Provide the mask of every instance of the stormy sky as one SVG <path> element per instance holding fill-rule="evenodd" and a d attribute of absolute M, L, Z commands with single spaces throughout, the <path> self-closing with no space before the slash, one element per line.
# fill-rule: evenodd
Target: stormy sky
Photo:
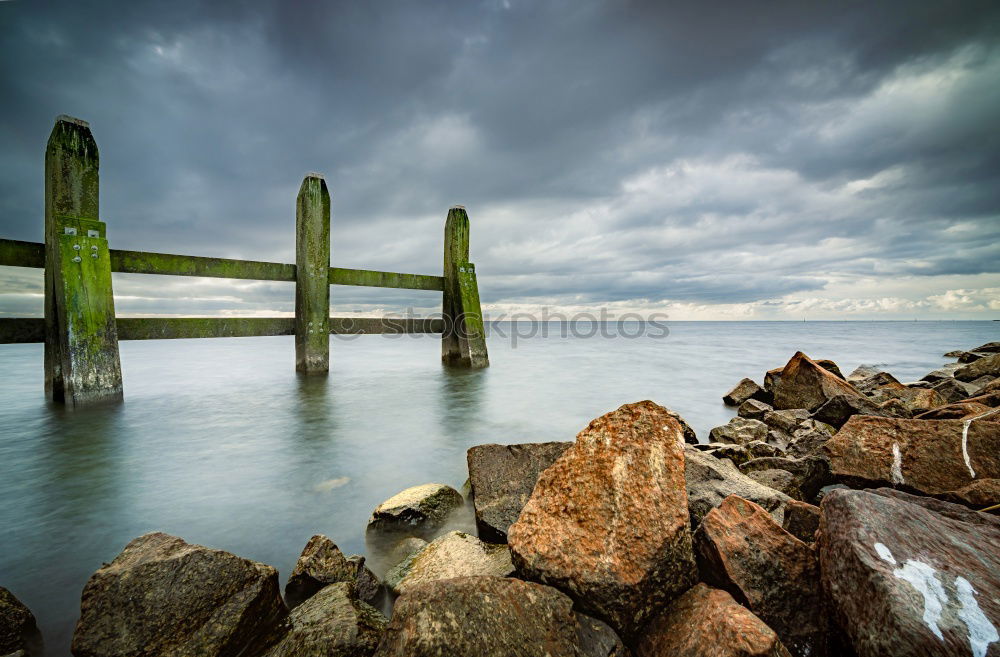
<path fill-rule="evenodd" d="M 89 120 L 101 151 L 101 214 L 115 248 L 294 262 L 294 197 L 305 172 L 324 172 L 333 194 L 333 265 L 421 273 L 441 272 L 443 223 L 450 204 L 465 204 L 472 220 L 472 251 L 485 308 L 494 315 L 540 309 L 666 312 L 675 319 L 821 319 L 1000 318 L 1000 2 L 766 2 L 691 3 L 504 0 L 481 2 L 57 2 L 6 0 L 0 11 L 0 237 L 42 241 L 44 145 L 56 114 Z M 292 284 L 114 275 L 119 315 L 280 315 L 293 310 Z M 332 287 L 334 314 L 436 309 L 439 294 Z M 41 315 L 41 271 L 0 267 L 0 316 Z"/>

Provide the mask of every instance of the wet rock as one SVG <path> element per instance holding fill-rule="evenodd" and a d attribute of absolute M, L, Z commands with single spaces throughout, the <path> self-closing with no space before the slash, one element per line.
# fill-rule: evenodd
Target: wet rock
<path fill-rule="evenodd" d="M 509 530 L 509 542 L 518 572 L 524 577 L 555 586 L 569 594 L 584 612 L 606 621 L 617 631 L 630 634 L 647 620 L 654 610 L 676 597 L 696 581 L 691 545 L 681 425 L 666 409 L 649 401 L 628 404 L 591 422 L 577 437 L 575 443 L 549 468 L 542 473 L 517 522 Z"/>
<path fill-rule="evenodd" d="M 932 385 L 932 389 L 936 391 L 946 403 L 951 403 L 963 400 L 971 396 L 975 389 L 972 385 L 953 378 L 944 379 Z"/>
<path fill-rule="evenodd" d="M 416 486 L 403 490 L 382 503 L 375 509 L 368 523 L 368 531 L 403 532 L 423 536 L 430 535 L 444 524 L 451 513 L 464 505 L 464 499 L 458 491 L 444 484 L 431 483 Z"/>
<path fill-rule="evenodd" d="M 782 528 L 793 536 L 806 543 L 814 543 L 816 532 L 819 528 L 820 518 L 820 508 L 811 504 L 804 502 L 792 500 L 786 504 L 784 520 Z"/>
<path fill-rule="evenodd" d="M 965 422 L 958 420 L 928 420 L 879 418 L 855 415 L 824 447 L 830 458 L 832 474 L 839 479 L 859 485 L 883 485 L 898 486 L 928 494 L 937 494 L 962 488 L 977 478 L 1000 478 L 1000 425 L 989 418 L 972 422 L 965 433 Z"/>
<path fill-rule="evenodd" d="M 971 381 L 980 377 L 985 376 L 996 377 L 1000 376 L 1000 353 L 995 353 L 991 355 L 975 361 L 961 367 L 955 371 L 954 377 L 962 381 Z"/>
<path fill-rule="evenodd" d="M 339 582 L 324 587 L 292 611 L 289 617 L 291 627 L 288 633 L 266 653 L 265 657 L 368 657 L 375 652 L 388 621 L 377 609 L 358 599 L 355 588 L 348 582 Z"/>
<path fill-rule="evenodd" d="M 829 463 L 823 458 L 815 456 L 810 456 L 802 458 L 776 457 L 765 457 L 751 460 L 739 466 L 740 471 L 749 476 L 752 472 L 777 469 L 786 471 L 794 475 L 794 486 L 801 494 L 800 499 L 807 501 L 812 500 L 822 487 L 835 482 L 831 479 Z"/>
<path fill-rule="evenodd" d="M 363 601 L 369 604 L 376 602 L 381 589 L 378 579 L 365 565 L 365 559 L 361 556 L 353 556 L 349 559 L 345 557 L 333 541 L 323 535 L 314 535 L 304 548 L 285 586 L 286 603 L 292 609 L 329 584 L 340 582 L 347 582 L 351 584 L 357 596 Z"/>
<path fill-rule="evenodd" d="M 699 568 L 703 581 L 727 591 L 739 602 L 745 605 L 775 631 L 792 655 L 827 655 L 828 628 L 820 584 L 819 566 L 812 548 L 782 529 L 762 507 L 733 495 L 707 515 L 695 534 L 694 542 Z"/>
<path fill-rule="evenodd" d="M 40 635 L 37 628 L 36 621 L 31 611 L 6 588 L 0 586 L 0 655 L 10 655 L 18 657 L 41 654 L 42 647 Z"/>
<path fill-rule="evenodd" d="M 627 657 L 631 654 L 611 627 L 602 621 L 580 613 L 575 613 L 577 624 L 576 630 L 577 636 L 577 646 L 579 657 Z"/>
<path fill-rule="evenodd" d="M 797 429 L 801 423 L 811 418 L 811 414 L 807 409 L 798 408 L 796 409 L 788 409 L 769 412 L 764 415 L 763 422 L 770 427 L 786 433 L 790 435 Z"/>
<path fill-rule="evenodd" d="M 767 436 L 767 425 L 760 421 L 739 417 L 734 417 L 727 424 L 713 428 L 710 432 L 710 442 L 716 442 L 742 445 L 754 441 L 764 441 Z"/>
<path fill-rule="evenodd" d="M 935 500 L 913 498 L 891 490 L 888 495 L 867 491 L 836 490 L 823 499 L 820 537 L 818 543 L 823 579 L 835 619 L 849 637 L 858 657 L 891 655 L 895 657 L 938 656 L 991 656 L 999 654 L 1000 586 L 1000 519 Z"/>
<path fill-rule="evenodd" d="M 401 594 L 424 582 L 466 576 L 493 576 L 504 577 L 512 575 L 514 571 L 509 548 L 505 545 L 484 543 L 476 537 L 457 531 L 452 531 L 434 540 L 422 550 L 409 556 L 386 574 L 386 584 L 394 593 Z"/>
<path fill-rule="evenodd" d="M 781 379 L 775 389 L 773 406 L 778 410 L 804 408 L 812 412 L 836 395 L 848 395 L 861 396 L 860 392 L 845 380 L 825 369 L 801 352 L 797 352 L 782 370 Z"/>
<path fill-rule="evenodd" d="M 753 501 L 769 512 L 780 522 L 783 517 L 784 507 L 791 499 L 788 495 L 750 478 L 743 474 L 731 463 L 687 447 L 685 451 L 685 474 L 692 527 L 697 527 L 708 512 L 717 507 L 730 495 L 736 495 Z"/>
<path fill-rule="evenodd" d="M 929 373 L 920 379 L 932 383 L 945 379 L 954 377 L 955 371 L 964 366 L 957 363 L 948 364 Z"/>
<path fill-rule="evenodd" d="M 867 398 L 854 395 L 835 395 L 817 409 L 812 418 L 837 428 L 841 427 L 851 416 L 858 415 L 888 416 L 888 413 L 879 408 L 877 404 Z"/>
<path fill-rule="evenodd" d="M 798 485 L 798 478 L 793 474 L 785 470 L 776 469 L 769 469 L 755 470 L 748 473 L 747 476 L 762 485 L 783 493 L 793 499 L 800 500 L 804 497 Z"/>
<path fill-rule="evenodd" d="M 487 444 L 470 448 L 466 454 L 472 487 L 477 529 L 482 539 L 496 543 L 506 543 L 508 527 L 515 522 L 531 494 L 540 473 L 554 463 L 573 443 L 566 442 L 531 443 L 510 445 Z"/>
<path fill-rule="evenodd" d="M 750 378 L 744 378 L 731 390 L 723 396 L 723 400 L 726 405 L 733 406 L 738 406 L 742 404 L 746 401 L 753 398 L 765 402 L 767 398 L 766 391 Z"/>
<path fill-rule="evenodd" d="M 657 616 L 646 629 L 637 646 L 636 657 L 788 657 L 788 653 L 773 630 L 725 591 L 699 583 Z"/>
<path fill-rule="evenodd" d="M 272 567 L 225 552 L 187 543 L 179 538 L 161 533 L 151 533 L 132 540 L 115 559 L 95 572 L 83 589 L 80 618 L 72 640 L 72 653 L 78 657 L 133 655 L 163 655 L 201 657 L 249 654 L 267 647 L 284 633 L 287 611 L 280 597 L 277 571 Z"/>
<path fill-rule="evenodd" d="M 761 420 L 766 413 L 774 410 L 771 405 L 754 399 L 748 399 L 740 405 L 737 411 L 738 416 L 750 419 Z"/>
<path fill-rule="evenodd" d="M 577 657 L 577 621 L 570 598 L 551 587 L 515 579 L 491 577 L 463 577 L 428 582 L 412 588 L 398 599 L 382 642 L 376 653 L 379 657 L 492 657 Z"/>

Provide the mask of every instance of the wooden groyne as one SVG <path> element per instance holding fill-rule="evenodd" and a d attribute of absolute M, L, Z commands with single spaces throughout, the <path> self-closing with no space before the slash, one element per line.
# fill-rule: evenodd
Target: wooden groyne
<path fill-rule="evenodd" d="M 49 138 L 45 160 L 45 243 L 0 239 L 0 265 L 45 269 L 45 318 L 0 318 L 0 344 L 44 342 L 45 392 L 50 399 L 73 407 L 123 399 L 118 340 L 295 335 L 295 369 L 306 374 L 327 374 L 329 367 L 329 334 L 441 333 L 444 364 L 478 369 L 489 365 L 475 267 L 469 260 L 469 218 L 462 205 L 448 210 L 444 238 L 444 268 L 441 276 L 330 267 L 330 194 L 322 174 L 305 175 L 296 200 L 296 263 L 289 264 L 110 249 L 106 223 L 99 219 L 99 151 L 87 122 L 60 115 Z M 295 316 L 287 318 L 117 318 L 114 307 L 112 273 L 149 274 L 295 282 Z M 442 317 L 426 319 L 330 318 L 330 284 L 437 291 L 442 293 Z"/>

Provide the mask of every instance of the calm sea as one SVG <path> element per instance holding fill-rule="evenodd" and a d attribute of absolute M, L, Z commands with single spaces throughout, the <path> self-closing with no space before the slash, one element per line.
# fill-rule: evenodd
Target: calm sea
<path fill-rule="evenodd" d="M 492 367 L 479 371 L 444 370 L 439 363 L 439 340 L 431 336 L 333 338 L 329 377 L 303 379 L 294 373 L 294 345 L 291 337 L 123 342 L 121 347 L 126 403 L 116 408 L 70 413 L 44 401 L 41 345 L 0 345 L 0 584 L 10 589 L 35 612 L 51 655 L 66 655 L 84 584 L 93 571 L 114 557 L 131 538 L 155 529 L 274 565 L 284 580 L 311 534 L 326 533 L 347 553 L 365 553 L 365 522 L 376 504 L 407 486 L 434 481 L 460 487 L 466 478 L 465 450 L 474 444 L 569 440 L 593 418 L 628 402 L 650 398 L 681 413 L 704 440 L 710 428 L 734 415 L 719 398 L 744 375 L 760 381 L 766 369 L 783 365 L 796 350 L 836 361 L 846 373 L 861 363 L 879 365 L 906 382 L 947 362 L 942 353 L 1000 339 L 1000 323 L 982 322 L 676 322 L 665 337 L 561 337 L 559 325 L 550 325 L 547 336 L 518 339 L 516 346 L 496 332 L 488 339 Z"/>

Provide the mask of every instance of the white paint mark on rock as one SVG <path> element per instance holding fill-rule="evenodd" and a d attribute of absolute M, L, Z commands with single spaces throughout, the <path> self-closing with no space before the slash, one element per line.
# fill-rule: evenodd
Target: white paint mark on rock
<path fill-rule="evenodd" d="M 893 462 L 891 468 L 891 477 L 892 483 L 896 485 L 905 483 L 905 482 L 902 472 L 902 465 L 901 452 L 898 443 L 892 443 Z"/>
<path fill-rule="evenodd" d="M 875 550 L 882 559 L 888 562 L 893 565 L 897 564 L 889 548 L 880 542 L 876 542 L 874 545 Z"/>
<path fill-rule="evenodd" d="M 958 599 L 962 606 L 957 613 L 968 629 L 970 645 L 973 657 L 985 657 L 989 644 L 1000 640 L 996 627 L 989 620 L 982 611 L 977 602 L 975 596 L 976 592 L 970 582 L 963 577 L 957 576 L 955 582 Z"/>
<path fill-rule="evenodd" d="M 922 595 L 924 604 L 922 619 L 934 635 L 943 641 L 943 635 L 938 625 L 944 606 L 948 600 L 947 593 L 939 580 L 935 569 L 922 561 L 908 559 L 901 568 L 893 569 L 893 575 L 908 582 L 912 587 Z M 891 552 L 884 544 L 876 543 L 875 548 L 881 558 L 895 566 L 896 562 Z"/>
<path fill-rule="evenodd" d="M 963 458 L 966 466 L 972 478 L 975 479 L 976 475 L 971 463 L 967 445 L 969 428 L 972 422 L 972 419 L 968 419 L 963 423 L 963 427 L 961 443 Z"/>

